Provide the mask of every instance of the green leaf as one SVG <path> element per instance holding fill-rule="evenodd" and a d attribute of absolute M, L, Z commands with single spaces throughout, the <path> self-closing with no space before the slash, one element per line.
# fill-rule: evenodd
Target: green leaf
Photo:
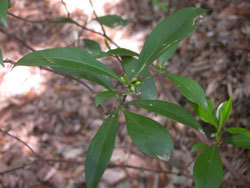
<path fill-rule="evenodd" d="M 164 65 L 166 61 L 167 62 L 175 52 L 177 49 L 179 45 L 179 43 L 177 43 L 175 44 L 170 47 L 164 52 L 163 53 L 159 58 L 159 64 L 163 65 L 163 63 Z"/>
<path fill-rule="evenodd" d="M 108 16 L 104 16 L 96 18 L 97 21 L 102 24 L 111 28 L 115 29 L 119 29 L 123 27 L 129 23 L 130 21 L 130 19 L 124 19 L 119 16 L 115 15 L 106 15 Z"/>
<path fill-rule="evenodd" d="M 136 70 L 137 76 L 141 73 L 143 69 L 149 66 L 155 60 L 159 58 L 161 54 L 165 52 L 169 48 L 178 43 L 187 37 L 198 27 L 200 23 L 196 22 L 198 18 L 203 16 L 207 12 L 203 9 L 199 8 L 189 7 L 190 8 L 185 8 L 175 12 L 167 17 L 156 26 L 146 41 L 144 45 L 140 54 L 139 61 L 138 66 L 137 64 Z"/>
<path fill-rule="evenodd" d="M 223 171 L 222 162 L 220 156 L 220 154 L 216 145 L 214 145 L 209 147 L 199 155 L 195 162 L 193 170 L 194 178 L 195 188 L 219 188 L 223 178 Z"/>
<path fill-rule="evenodd" d="M 108 57 L 109 56 L 113 55 L 124 56 L 139 56 L 139 54 L 135 52 L 128 49 L 122 48 L 115 48 L 117 49 L 112 49 L 107 52 Z"/>
<path fill-rule="evenodd" d="M 172 155 L 173 149 L 173 142 L 170 134 L 169 133 L 162 125 L 155 121 L 151 119 L 141 115 L 130 112 L 124 110 L 124 111 L 128 133 L 130 136 L 132 140 L 140 150 L 149 156 L 158 158 L 165 161 L 169 160 L 170 156 Z"/>
<path fill-rule="evenodd" d="M 191 114 L 183 108 L 173 103 L 168 102 L 164 101 L 156 100 L 135 100 L 137 101 L 132 101 L 125 104 L 137 106 L 148 110 L 153 112 L 159 114 L 176 121 L 182 123 L 199 131 L 203 132 L 201 126 Z"/>
<path fill-rule="evenodd" d="M 196 144 L 192 146 L 191 151 L 192 152 L 203 150 L 207 148 L 209 146 L 207 144 L 200 142 L 196 143 Z"/>
<path fill-rule="evenodd" d="M 223 140 L 223 144 L 230 144 L 240 147 L 250 149 L 250 136 L 249 136 L 245 134 L 239 134 L 232 136 L 228 138 L 226 138 Z"/>
<path fill-rule="evenodd" d="M 111 69 L 109 67 L 98 61 L 86 51 L 79 48 L 71 47 L 67 47 L 63 48 L 57 48 L 37 51 L 29 54 L 20 59 L 15 65 L 16 66 L 24 65 L 25 66 L 41 66 L 60 67 L 69 68 L 75 70 L 83 71 L 93 73 L 100 74 L 114 78 L 117 80 L 120 80 L 119 76 Z"/>
<path fill-rule="evenodd" d="M 148 78 L 145 78 L 143 82 L 144 82 L 142 86 L 136 88 L 137 93 L 138 92 L 140 91 L 142 93 L 138 96 L 142 99 L 157 99 L 158 97 L 157 89 L 155 83 L 155 82 L 152 77 Z"/>
<path fill-rule="evenodd" d="M 70 18 L 66 17 L 60 17 L 56 18 L 53 22 L 55 24 L 63 24 L 70 23 L 74 23 Z"/>
<path fill-rule="evenodd" d="M 207 123 L 209 123 L 213 125 L 217 128 L 218 128 L 216 116 L 215 118 L 215 111 L 213 101 L 209 100 L 207 100 L 208 107 L 206 111 L 203 107 L 196 104 L 190 101 L 187 102 L 192 106 L 192 107 L 194 111 L 198 116 L 201 120 Z"/>
<path fill-rule="evenodd" d="M 102 51 L 100 46 L 99 43 L 96 42 L 96 41 L 88 39 L 82 39 L 82 40 L 87 48 L 88 48 L 87 51 L 92 54 L 97 55 L 99 55 Z"/>
<path fill-rule="evenodd" d="M 221 103 L 217 109 L 216 114 L 216 116 L 219 121 L 219 126 L 222 127 L 225 123 L 229 117 L 231 113 L 232 109 L 232 96 L 230 96 L 229 100 L 222 103 Z"/>
<path fill-rule="evenodd" d="M 1 0 L 0 3 L 0 23 L 2 23 L 6 28 L 8 27 L 7 18 L 7 13 L 9 4 L 8 0 Z"/>
<path fill-rule="evenodd" d="M 70 69 L 72 68 L 58 67 L 52 67 L 52 68 L 54 71 L 64 75 L 80 78 L 82 78 L 92 82 L 94 82 L 100 85 L 109 90 L 114 90 L 114 87 L 110 79 L 105 76 L 94 73 L 92 73 L 80 70 Z"/>
<path fill-rule="evenodd" d="M 124 67 L 125 71 L 126 74 L 128 79 L 131 80 L 131 78 L 135 76 L 135 68 L 137 61 L 138 60 L 132 57 L 122 57 L 122 63 Z"/>
<path fill-rule="evenodd" d="M 90 144 L 87 154 L 85 164 L 85 177 L 87 185 L 88 188 L 95 188 L 100 180 L 109 162 L 114 148 L 118 122 L 118 110 L 113 111 L 109 116 L 103 123 L 95 135 Z"/>
<path fill-rule="evenodd" d="M 103 102 L 103 101 L 116 95 L 117 95 L 117 92 L 113 91 L 106 91 L 99 93 L 96 97 L 95 102 L 95 106 L 97 106 Z"/>
<path fill-rule="evenodd" d="M 4 62 L 2 56 L 2 52 L 0 48 L 0 63 L 4 68 Z"/>
<path fill-rule="evenodd" d="M 227 132 L 231 134 L 243 134 L 249 136 L 250 136 L 250 131 L 244 128 L 236 127 L 230 127 L 226 129 L 225 132 Z"/>
<path fill-rule="evenodd" d="M 201 106 L 205 109 L 207 109 L 208 103 L 207 105 L 207 100 L 205 96 L 205 93 L 201 86 L 195 81 L 189 78 L 183 76 L 179 76 L 174 74 L 164 74 L 164 76 L 167 76 L 177 87 L 184 97 L 185 97 L 190 101 Z"/>

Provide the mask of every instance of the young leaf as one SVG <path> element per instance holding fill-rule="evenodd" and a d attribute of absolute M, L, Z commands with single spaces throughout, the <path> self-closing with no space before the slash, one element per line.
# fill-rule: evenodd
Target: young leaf
<path fill-rule="evenodd" d="M 116 95 L 117 95 L 117 92 L 113 91 L 106 91 L 99 93 L 96 97 L 95 102 L 95 106 L 97 106 L 103 102 L 103 101 Z"/>
<path fill-rule="evenodd" d="M 222 124 L 223 126 L 229 117 L 231 113 L 232 109 L 232 96 L 230 96 L 229 100 L 222 103 L 221 103 L 217 109 L 216 114 L 216 116 L 219 121 L 219 126 L 222 127 Z"/>
<path fill-rule="evenodd" d="M 66 17 L 60 17 L 56 18 L 53 22 L 55 24 L 61 24 L 70 23 L 74 23 L 70 18 Z"/>
<path fill-rule="evenodd" d="M 250 136 L 249 136 L 245 134 L 238 134 L 234 135 L 228 138 L 226 138 L 223 140 L 223 144 L 230 144 L 240 147 L 250 149 Z"/>
<path fill-rule="evenodd" d="M 14 65 L 17 66 L 21 66 L 19 65 L 30 66 L 41 66 L 60 67 L 69 68 L 75 70 L 83 71 L 87 72 L 100 74 L 114 78 L 117 80 L 120 80 L 119 76 L 111 69 L 109 67 L 98 61 L 92 56 L 84 50 L 80 49 L 81 48 L 70 47 L 67 47 L 63 48 L 58 48 L 36 51 L 24 56 Z"/>
<path fill-rule="evenodd" d="M 192 152 L 203 150 L 207 148 L 209 146 L 207 144 L 200 142 L 196 143 L 196 144 L 192 146 L 191 151 Z"/>
<path fill-rule="evenodd" d="M 156 100 L 138 100 L 136 101 L 132 101 L 125 104 L 127 104 L 141 107 L 148 110 L 153 112 L 159 114 L 176 121 L 182 123 L 199 131 L 203 132 L 201 126 L 191 114 L 183 108 L 173 103 L 168 102 L 164 101 Z"/>
<path fill-rule="evenodd" d="M 249 136 L 250 136 L 250 131 L 246 129 L 238 127 L 230 127 L 226 129 L 225 132 L 227 132 L 231 134 L 243 134 Z"/>
<path fill-rule="evenodd" d="M 4 62 L 3 61 L 1 49 L 0 50 L 0 63 L 4 68 Z"/>
<path fill-rule="evenodd" d="M 217 128 L 218 128 L 217 121 L 217 120 L 214 114 L 215 114 L 215 111 L 213 103 L 211 100 L 207 100 L 208 107 L 206 111 L 203 107 L 192 102 L 187 100 L 188 102 L 192 107 L 194 111 L 202 121 L 209 123 L 213 125 Z"/>
<path fill-rule="evenodd" d="M 184 97 L 185 97 L 190 101 L 201 106 L 205 109 L 207 109 L 208 103 L 207 105 L 207 100 L 205 96 L 205 93 L 201 86 L 195 81 L 189 78 L 183 76 L 179 76 L 174 74 L 164 74 L 164 76 L 167 76 L 177 87 Z"/>
<path fill-rule="evenodd" d="M 139 62 L 136 68 L 136 74 L 139 75 L 143 69 L 149 66 L 155 60 L 160 57 L 161 54 L 174 45 L 175 45 L 187 37 L 199 26 L 199 22 L 196 22 L 198 18 L 203 16 L 207 12 L 203 9 L 199 8 L 190 7 L 179 10 L 167 17 L 156 26 L 146 41 L 143 47 L 139 58 Z"/>
<path fill-rule="evenodd" d="M 100 46 L 99 43 L 96 42 L 96 41 L 88 39 L 82 39 L 82 40 L 87 48 L 88 48 L 87 51 L 92 54 L 98 56 L 102 51 Z"/>
<path fill-rule="evenodd" d="M 219 188 L 223 178 L 223 171 L 222 162 L 220 156 L 220 154 L 216 145 L 214 145 L 209 147 L 199 155 L 195 162 L 193 170 L 195 188 Z"/>
<path fill-rule="evenodd" d="M 7 13 L 9 4 L 8 0 L 1 0 L 0 3 L 0 23 L 2 23 L 6 28 L 8 27 L 7 18 Z"/>
<path fill-rule="evenodd" d="M 128 132 L 132 140 L 140 150 L 149 156 L 158 158 L 165 161 L 169 160 L 170 157 L 173 151 L 173 142 L 170 134 L 169 133 L 162 125 L 155 121 L 151 119 L 141 115 L 130 112 L 124 110 L 124 111 L 126 122 Z"/>
<path fill-rule="evenodd" d="M 119 16 L 115 15 L 106 15 L 108 16 L 104 16 L 96 18 L 97 21 L 102 24 L 111 28 L 115 29 L 119 29 L 123 27 L 129 23 L 130 21 L 130 19 L 124 19 Z"/>
<path fill-rule="evenodd" d="M 95 188 L 100 180 L 110 160 L 114 147 L 117 128 L 118 120 L 118 110 L 113 111 L 109 116 L 103 123 L 95 135 L 90 144 L 87 154 L 85 164 L 85 177 L 87 185 L 88 188 Z"/>
<path fill-rule="evenodd" d="M 173 54 L 174 54 L 177 49 L 179 45 L 179 43 L 177 43 L 175 44 L 170 47 L 164 52 L 163 53 L 159 58 L 159 62 L 158 63 L 162 65 L 170 59 Z"/>
<path fill-rule="evenodd" d="M 130 80 L 131 78 L 135 76 L 135 68 L 137 61 L 138 60 L 132 57 L 130 57 L 124 56 L 126 57 L 122 57 L 122 63 L 124 67 L 125 71 L 126 74 L 128 79 Z"/>
<path fill-rule="evenodd" d="M 94 82 L 100 85 L 109 90 L 114 90 L 114 87 L 110 79 L 105 76 L 97 74 L 84 71 L 80 70 L 70 69 L 72 68 L 58 67 L 52 67 L 52 68 L 54 71 L 64 75 L 80 78 L 85 79 L 89 81 Z"/>

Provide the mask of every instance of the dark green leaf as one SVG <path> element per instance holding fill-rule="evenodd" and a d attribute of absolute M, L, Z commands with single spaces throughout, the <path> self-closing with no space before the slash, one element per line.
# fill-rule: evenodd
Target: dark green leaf
<path fill-rule="evenodd" d="M 137 93 L 138 92 L 140 91 L 142 93 L 138 96 L 142 99 L 157 99 L 158 97 L 157 89 L 155 83 L 155 82 L 152 77 L 148 78 L 145 78 L 144 81 L 143 85 L 139 87 L 136 88 Z"/>
<path fill-rule="evenodd" d="M 139 58 L 139 62 L 136 68 L 136 72 L 139 76 L 143 69 L 150 65 L 155 60 L 159 58 L 161 54 L 165 52 L 169 48 L 178 43 L 188 36 L 199 26 L 199 22 L 196 23 L 197 19 L 205 14 L 207 12 L 203 9 L 199 8 L 190 7 L 179 10 L 167 17 L 156 26 L 146 41 L 143 47 Z"/>
<path fill-rule="evenodd" d="M 132 57 L 122 57 L 122 61 L 125 71 L 126 74 L 128 79 L 130 80 L 134 75 L 135 77 L 135 68 L 137 61 L 138 60 Z"/>
<path fill-rule="evenodd" d="M 223 144 L 230 144 L 240 147 L 250 149 L 250 136 L 249 136 L 245 134 L 239 134 L 232 136 L 228 138 L 226 138 L 223 140 Z"/>
<path fill-rule="evenodd" d="M 192 146 L 191 151 L 192 152 L 203 150 L 207 148 L 209 146 L 207 144 L 200 142 L 198 143 L 196 143 L 196 144 Z"/>
<path fill-rule="evenodd" d="M 207 110 L 203 110 L 205 109 L 203 107 L 196 104 L 190 101 L 188 101 L 191 105 L 194 111 L 202 121 L 209 123 L 213 125 L 217 128 L 218 128 L 217 121 L 215 116 L 215 112 L 213 102 L 211 100 L 207 100 L 208 106 Z"/>
<path fill-rule="evenodd" d="M 92 73 L 80 70 L 73 69 L 69 68 L 61 67 L 52 67 L 52 69 L 56 72 L 69 76 L 80 78 L 82 78 L 92 82 L 94 82 L 100 85 L 109 90 L 114 90 L 114 87 L 110 79 L 105 76 L 94 73 Z"/>
<path fill-rule="evenodd" d="M 9 4 L 8 0 L 1 0 L 0 3 L 0 23 L 2 23 L 6 28 L 8 27 L 7 18 L 7 13 Z"/>
<path fill-rule="evenodd" d="M 85 177 L 87 185 L 88 188 L 95 188 L 100 180 L 110 160 L 114 147 L 117 128 L 118 122 L 118 112 L 117 110 L 112 113 L 109 116 L 103 123 L 92 140 L 89 147 L 86 158 L 85 165 Z"/>
<path fill-rule="evenodd" d="M 163 64 L 162 65 L 169 60 L 174 53 L 177 49 L 179 45 L 179 43 L 177 43 L 167 49 L 159 58 L 159 64 Z"/>
<path fill-rule="evenodd" d="M 100 45 L 96 41 L 88 39 L 84 39 L 82 40 L 87 48 L 88 48 L 88 52 L 90 52 L 92 54 L 100 54 L 98 53 L 102 52 Z"/>
<path fill-rule="evenodd" d="M 124 19 L 119 16 L 115 15 L 106 15 L 108 16 L 104 16 L 96 18 L 97 21 L 102 24 L 111 28 L 118 29 L 122 28 L 123 27 L 129 23 L 130 21 L 130 19 Z"/>
<path fill-rule="evenodd" d="M 103 102 L 103 101 L 116 95 L 117 95 L 117 92 L 113 91 L 106 91 L 99 93 L 96 97 L 95 102 L 95 106 L 97 106 Z"/>
<path fill-rule="evenodd" d="M 201 106 L 205 109 L 207 109 L 208 103 L 207 105 L 207 100 L 205 96 L 205 93 L 201 86 L 195 81 L 189 78 L 183 76 L 179 76 L 174 74 L 164 74 L 164 76 L 167 76 L 177 87 L 184 97 L 185 97 L 190 101 Z"/>
<path fill-rule="evenodd" d="M 195 162 L 193 170 L 194 178 L 195 188 L 219 188 L 223 178 L 223 171 L 222 162 L 220 156 L 220 154 L 216 145 L 214 145 L 209 147 L 199 155 Z"/>
<path fill-rule="evenodd" d="M 0 63 L 4 68 L 4 62 L 3 61 L 1 49 L 0 50 Z"/>
<path fill-rule="evenodd" d="M 140 55 L 135 52 L 128 49 L 122 48 L 115 48 L 117 49 L 112 49 L 107 52 L 108 57 L 109 56 L 113 55 L 124 56 L 138 56 Z"/>
<path fill-rule="evenodd" d="M 25 66 L 41 66 L 60 67 L 69 68 L 75 70 L 83 71 L 93 73 L 100 74 L 114 78 L 117 80 L 121 80 L 120 79 L 116 73 L 111 69 L 109 67 L 98 61 L 86 51 L 83 50 L 79 48 L 71 47 L 67 47 L 65 48 L 57 48 L 44 50 L 33 52 L 25 56 L 18 61 L 15 65 L 16 66 L 24 65 Z"/>
<path fill-rule="evenodd" d="M 219 126 L 222 127 L 225 123 L 229 117 L 231 113 L 232 109 L 232 96 L 230 96 L 229 100 L 222 103 L 221 103 L 217 109 L 216 114 L 216 116 L 219 121 Z"/>
<path fill-rule="evenodd" d="M 195 129 L 199 131 L 203 132 L 201 126 L 191 114 L 183 108 L 173 103 L 168 102 L 164 101 L 156 100 L 139 100 L 135 101 L 132 101 L 125 104 L 127 104 L 141 107 L 148 110 L 153 112 L 159 114 L 176 121 L 182 123 Z"/>
<path fill-rule="evenodd" d="M 250 131 L 246 129 L 238 127 L 230 127 L 228 128 L 224 131 L 232 134 L 243 134 L 249 136 L 250 136 Z"/>
<path fill-rule="evenodd" d="M 152 157 L 155 157 L 165 161 L 169 160 L 170 157 L 173 151 L 173 142 L 170 134 L 169 133 L 162 125 L 155 121 L 151 119 L 141 115 L 130 112 L 124 110 L 124 111 L 126 122 L 128 132 L 131 138 L 138 148 L 146 154 Z"/>
<path fill-rule="evenodd" d="M 70 18 L 66 17 L 60 17 L 56 18 L 53 22 L 55 24 L 61 24 L 70 23 L 74 23 Z"/>

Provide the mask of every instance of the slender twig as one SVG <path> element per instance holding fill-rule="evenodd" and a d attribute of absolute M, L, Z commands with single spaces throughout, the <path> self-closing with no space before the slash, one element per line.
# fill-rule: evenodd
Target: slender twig
<path fill-rule="evenodd" d="M 170 14 L 170 13 L 172 6 L 172 0 L 169 0 L 168 3 L 167 16 L 171 15 Z"/>
<path fill-rule="evenodd" d="M 37 160 L 33 160 L 32 162 L 22 165 L 16 167 L 8 170 L 5 170 L 0 172 L 0 175 L 4 175 L 5 174 L 14 172 L 18 170 L 24 169 L 25 167 L 32 166 L 36 161 L 37 163 Z"/>
<path fill-rule="evenodd" d="M 70 13 L 67 7 L 65 2 L 63 1 L 65 0 L 61 0 L 61 2 L 63 5 L 67 13 L 67 17 L 70 18 Z"/>
<path fill-rule="evenodd" d="M 7 14 L 17 19 L 22 20 L 22 21 L 36 24 L 36 23 L 40 23 L 53 22 L 53 20 L 51 19 L 37 20 L 31 20 L 24 18 L 18 16 L 12 13 L 8 12 L 7 13 Z"/>

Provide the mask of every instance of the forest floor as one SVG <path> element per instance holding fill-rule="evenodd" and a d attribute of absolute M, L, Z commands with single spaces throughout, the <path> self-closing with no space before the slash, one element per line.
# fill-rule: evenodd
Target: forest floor
<path fill-rule="evenodd" d="M 89 143 L 105 118 L 105 114 L 100 107 L 96 108 L 94 104 L 95 95 L 104 89 L 87 81 L 87 85 L 93 89 L 94 93 L 90 92 L 87 88 L 71 79 L 34 67 L 19 67 L 12 69 L 12 65 L 6 64 L 5 68 L 0 67 L 0 128 L 13 136 L 0 132 L 0 183 L 0 187 L 18 187 L 23 188 L 44 187 L 66 188 L 85 187 L 84 163 Z M 183 41 L 177 51 L 165 65 L 169 72 L 190 77 L 200 83 L 206 92 L 206 96 L 214 101 L 216 105 L 228 99 L 231 94 L 233 98 L 233 111 L 225 127 L 236 126 L 250 129 L 250 14 L 250 2 L 246 0 L 239 1 L 233 0 L 218 1 L 212 0 L 194 0 L 190 1 L 174 0 L 170 12 L 190 6 L 209 8 L 208 14 L 203 18 L 201 25 L 190 37 Z M 175 145 L 173 156 L 168 162 L 161 161 L 148 157 L 138 150 L 129 138 L 125 126 L 125 121 L 122 115 L 119 120 L 118 134 L 114 151 L 110 165 L 105 172 L 99 185 L 100 188 L 186 188 L 193 187 L 192 173 L 193 163 L 198 154 L 190 152 L 192 145 L 199 141 L 199 137 L 191 130 L 183 125 L 150 113 L 149 116 L 163 124 L 172 135 Z M 84 48 L 82 38 L 88 38 L 98 41 L 101 45 L 103 50 L 106 50 L 103 37 L 70 24 L 55 24 L 48 22 L 34 23 L 23 21 L 8 14 L 9 29 L 0 26 L 0 45 L 4 59 L 10 59 L 15 61 L 31 51 L 21 43 L 27 44 L 36 50 L 73 45 Z M 132 20 L 124 29 L 113 29 L 105 28 L 108 35 L 122 47 L 140 52 L 145 40 L 157 23 L 168 14 L 148 0 L 93 0 L 94 7 L 98 15 L 116 14 Z M 250 150 L 241 149 L 231 146 L 223 146 L 221 150 L 224 156 L 229 163 L 229 168 L 224 168 L 224 178 L 221 188 L 243 188 L 250 184 Z M 60 0 L 51 0 L 37 1 L 33 0 L 13 1 L 9 12 L 17 16 L 30 20 L 54 19 L 60 16 L 68 16 L 65 7 Z M 71 17 L 79 22 L 97 31 L 102 31 L 99 25 L 93 20 L 94 15 L 88 0 L 64 0 L 65 4 Z M 171 82 L 167 80 L 157 81 L 159 99 L 176 102 L 182 105 L 191 112 L 190 108 Z M 103 61 L 113 68 L 116 72 L 120 71 L 116 59 L 106 58 Z M 8 170 L 26 165 L 26 167 L 9 173 L 1 173 Z M 130 166 L 142 167 L 150 170 L 126 168 Z M 50 160 L 37 160 L 38 155 Z M 24 141 L 26 145 L 18 141 L 16 137 Z"/>

